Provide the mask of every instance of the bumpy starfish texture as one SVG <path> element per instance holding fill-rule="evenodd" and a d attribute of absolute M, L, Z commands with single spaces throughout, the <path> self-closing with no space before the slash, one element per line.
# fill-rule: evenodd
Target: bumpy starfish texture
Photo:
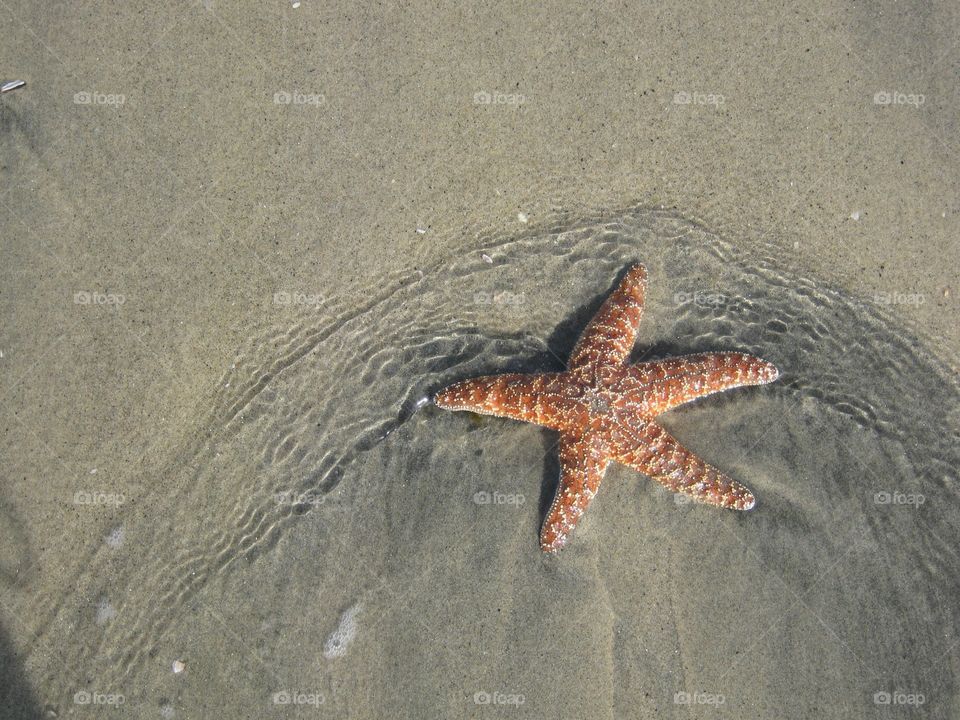
<path fill-rule="evenodd" d="M 697 398 L 741 386 L 767 384 L 779 377 L 775 365 L 747 354 L 732 352 L 699 354 L 631 365 L 627 363 L 642 315 L 647 275 L 643 265 L 633 265 L 617 288 L 607 299 L 584 330 L 571 355 L 566 372 L 485 376 L 457 382 L 438 393 L 433 400 L 438 407 L 522 420 L 559 431 L 560 480 L 556 494 L 542 526 L 540 541 L 543 552 L 560 550 L 595 495 L 609 463 L 615 461 L 644 473 L 674 492 L 681 493 L 701 502 L 738 510 L 750 510 L 756 502 L 753 494 L 743 485 L 695 456 L 654 421 L 658 415 Z"/>

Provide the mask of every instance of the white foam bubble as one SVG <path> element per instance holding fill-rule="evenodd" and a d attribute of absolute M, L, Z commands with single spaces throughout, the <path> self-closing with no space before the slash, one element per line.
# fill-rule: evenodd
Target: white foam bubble
<path fill-rule="evenodd" d="M 105 538 L 105 543 L 110 547 L 115 549 L 122 546 L 124 539 L 124 530 L 123 526 L 118 526 L 112 530 Z"/>
<path fill-rule="evenodd" d="M 111 620 L 116 617 L 117 613 L 114 608 L 106 598 L 101 598 L 96 605 L 96 613 L 95 617 L 97 625 L 101 625 Z"/>
<path fill-rule="evenodd" d="M 346 654 L 348 647 L 355 637 L 357 630 L 356 617 L 360 609 L 360 605 L 354 605 L 345 611 L 341 616 L 339 625 L 326 639 L 323 650 L 324 657 L 330 659 L 341 657 Z"/>

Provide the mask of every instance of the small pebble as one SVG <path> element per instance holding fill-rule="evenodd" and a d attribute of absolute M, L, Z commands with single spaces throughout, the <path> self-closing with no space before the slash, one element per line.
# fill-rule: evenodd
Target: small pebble
<path fill-rule="evenodd" d="M 493 264 L 493 259 L 488 255 L 484 253 L 482 254 L 481 255 L 481 259 L 485 262 L 489 264 Z"/>
<path fill-rule="evenodd" d="M 523 212 L 519 212 L 517 216 L 518 220 L 522 223 L 527 223 L 529 218 L 527 214 Z"/>
<path fill-rule="evenodd" d="M 859 220 L 861 216 L 861 212 L 858 210 L 853 212 L 850 216 L 854 221 L 859 221 Z"/>
<path fill-rule="evenodd" d="M 185 668 L 185 664 L 182 660 L 178 659 L 172 663 L 172 669 L 173 673 L 178 674 L 183 672 Z"/>

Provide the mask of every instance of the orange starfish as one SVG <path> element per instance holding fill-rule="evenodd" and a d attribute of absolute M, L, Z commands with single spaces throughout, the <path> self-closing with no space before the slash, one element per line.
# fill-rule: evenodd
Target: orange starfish
<path fill-rule="evenodd" d="M 572 352 L 566 372 L 485 376 L 457 382 L 437 394 L 434 401 L 439 407 L 517 419 L 559 431 L 560 480 L 556 494 L 542 526 L 540 541 L 543 552 L 555 552 L 561 549 L 597 491 L 609 462 L 616 461 L 654 478 L 670 490 L 719 507 L 748 510 L 756 504 L 753 494 L 743 485 L 701 460 L 655 422 L 656 415 L 709 394 L 741 386 L 766 384 L 779 377 L 775 365 L 747 354 L 731 352 L 699 354 L 630 365 L 626 362 L 634 344 L 643 309 L 647 274 L 642 264 L 632 266 L 620 284 L 588 324 Z"/>

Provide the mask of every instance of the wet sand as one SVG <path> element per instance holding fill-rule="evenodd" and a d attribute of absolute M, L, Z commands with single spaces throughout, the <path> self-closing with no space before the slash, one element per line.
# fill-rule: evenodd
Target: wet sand
<path fill-rule="evenodd" d="M 807 596 L 817 575 L 790 551 L 790 543 L 816 538 L 812 558 L 836 557 L 826 517 L 779 480 L 805 463 L 779 446 L 761 446 L 741 471 L 760 473 L 774 508 L 782 498 L 788 527 L 695 514 L 696 531 L 673 518 L 648 483 L 619 470 L 578 548 L 546 567 L 534 546 L 539 504 L 556 468 L 549 437 L 531 427 L 480 426 L 475 444 L 468 421 L 418 412 L 386 444 L 369 442 L 339 474 L 326 452 L 379 429 L 350 376 L 369 366 L 398 382 L 390 413 L 432 387 L 409 370 L 452 371 L 425 358 L 476 357 L 463 373 L 509 362 L 545 363 L 574 336 L 577 319 L 611 284 L 601 236 L 560 263 L 543 262 L 487 285 L 455 280 L 500 242 L 544 237 L 548 231 L 644 206 L 696 221 L 734 249 L 743 267 L 767 265 L 862 301 L 951 371 L 957 352 L 957 162 L 956 12 L 947 6 L 784 6 L 753 15 L 699 7 L 552 9 L 333 8 L 309 2 L 235 9 L 213 1 L 178 8 L 5 6 L 0 69 L 29 85 L 0 98 L 0 236 L 3 240 L 4 484 L 0 498 L 0 646 L 4 686 L 25 718 L 44 710 L 83 717 L 118 695 L 131 716 L 310 714 L 472 717 L 481 712 L 531 716 L 689 716 L 675 693 L 726 695 L 730 704 L 707 707 L 715 717 L 871 716 L 874 692 L 928 693 L 923 714 L 946 718 L 955 706 L 956 647 L 931 643 L 915 679 L 899 677 L 883 642 L 864 649 L 849 637 L 896 609 L 915 618 L 898 579 L 862 618 L 852 611 L 866 596 L 858 589 L 831 615 L 832 594 Z M 749 437 L 785 400 L 741 395 L 714 426 L 694 413 L 676 419 L 719 463 L 725 437 Z M 695 341 L 748 342 L 741 315 L 723 335 L 676 323 L 678 307 L 662 303 L 646 340 L 695 352 Z M 472 478 L 471 491 L 526 492 L 518 513 L 487 514 L 429 488 Z M 686 290 L 743 288 L 737 274 L 678 257 Z M 867 436 L 832 415 L 819 432 L 848 439 L 876 458 L 886 406 L 864 420 Z M 894 523 L 910 541 L 898 567 L 941 568 L 942 554 Z M 437 289 L 405 298 L 419 309 L 384 327 L 395 288 L 415 288 L 425 276 Z M 479 314 L 475 294 L 506 289 L 529 302 Z M 778 577 L 817 611 L 791 624 Z M 747 603 L 757 643 L 740 643 L 735 612 Z M 666 231 L 635 242 L 655 259 L 674 242 Z M 730 571 L 770 566 L 754 595 Z M 271 497 L 294 490 L 301 499 L 288 514 L 265 510 Z M 811 477 L 838 478 L 850 463 L 840 452 Z M 725 669 L 742 664 L 759 693 L 741 692 Z M 805 653 L 822 663 L 804 682 L 796 660 Z M 798 417 L 785 435 L 817 447 Z M 898 478 L 927 479 L 892 455 Z M 419 345 L 382 340 L 387 330 L 418 337 Z M 813 690 L 831 677 L 830 713 Z M 300 692 L 301 702 L 276 703 L 277 692 Z M 680 290 L 669 276 L 659 290 L 667 299 Z M 860 347 L 851 337 L 831 339 L 832 347 Z M 642 490 L 642 521 L 629 513 Z M 960 419 L 946 408 L 947 436 Z"/>

